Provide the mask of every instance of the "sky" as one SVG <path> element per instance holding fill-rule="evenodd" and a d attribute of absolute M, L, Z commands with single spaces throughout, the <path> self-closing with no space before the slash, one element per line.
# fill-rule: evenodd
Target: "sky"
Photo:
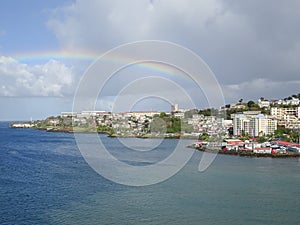
<path fill-rule="evenodd" d="M 98 56 L 115 47 L 129 42 L 145 40 L 162 40 L 176 43 L 190 49 L 202 58 L 214 73 L 222 89 L 226 103 L 237 102 L 241 97 L 245 101 L 262 97 L 269 99 L 277 99 L 299 93 L 300 75 L 300 16 L 299 12 L 300 1 L 296 0 L 279 1 L 275 0 L 254 0 L 250 1 L 230 0 L 126 0 L 54 0 L 48 1 L 30 0 L 26 1 L 4 0 L 0 4 L 0 120 L 15 120 L 42 119 L 50 115 L 59 115 L 61 111 L 71 111 L 74 94 L 85 71 Z M 125 85 L 125 77 L 134 73 L 169 76 L 150 68 L 142 69 L 136 67 L 123 72 L 124 76 L 110 80 L 109 90 L 101 96 L 98 104 L 99 110 L 109 110 L 116 93 Z M 169 110 L 167 101 L 152 101 L 148 100 L 139 106 L 148 110 Z M 194 92 L 194 86 L 184 79 L 174 78 L 195 100 L 200 93 Z M 179 106 L 184 107 L 184 101 L 178 97 Z M 196 101 L 196 107 L 201 107 L 201 101 Z"/>

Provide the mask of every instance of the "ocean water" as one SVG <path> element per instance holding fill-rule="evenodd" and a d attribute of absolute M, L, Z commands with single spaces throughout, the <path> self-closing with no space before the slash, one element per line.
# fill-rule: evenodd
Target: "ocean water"
<path fill-rule="evenodd" d="M 153 224 L 220 224 L 224 225 L 245 224 L 259 225 L 264 224 L 300 224 L 300 162 L 296 159 L 246 158 L 234 156 L 219 155 L 210 167 L 203 173 L 198 172 L 198 166 L 202 153 L 197 151 L 186 166 L 177 174 L 166 181 L 155 185 L 140 187 L 129 187 L 114 183 L 95 173 L 84 160 L 78 149 L 73 135 L 65 133 L 50 133 L 28 129 L 8 129 L 8 123 L 1 122 L 0 127 L 0 224 Z M 146 156 L 152 160 L 164 158 L 170 153 L 170 149 L 176 144 L 176 140 L 164 140 L 153 153 Z M 115 155 L 122 152 L 124 158 L 127 153 L 117 139 L 106 138 L 102 136 L 106 146 L 111 148 Z M 127 155 L 128 162 L 132 158 L 139 158 L 134 155 Z M 195 151 L 190 148 L 186 151 Z"/>

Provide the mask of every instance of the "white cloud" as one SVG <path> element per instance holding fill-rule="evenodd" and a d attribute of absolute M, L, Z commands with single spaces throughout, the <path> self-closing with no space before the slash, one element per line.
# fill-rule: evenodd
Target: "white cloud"
<path fill-rule="evenodd" d="M 44 64 L 36 65 L 30 65 L 18 62 L 15 58 L 0 56 L 0 81 L 1 79 L 0 87 L 0 96 L 8 96 L 12 97 L 23 96 L 50 96 L 61 97 L 68 94 L 72 93 L 73 78 L 74 78 L 72 69 L 68 67 L 61 62 L 51 60 Z"/>

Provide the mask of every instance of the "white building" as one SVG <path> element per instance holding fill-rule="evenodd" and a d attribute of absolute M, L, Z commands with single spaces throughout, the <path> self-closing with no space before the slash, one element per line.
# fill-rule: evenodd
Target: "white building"
<path fill-rule="evenodd" d="M 72 117 L 77 116 L 77 113 L 75 112 L 61 112 L 61 117 Z"/>
<path fill-rule="evenodd" d="M 80 117 L 86 117 L 84 118 L 94 117 L 98 116 L 106 112 L 104 111 L 82 111 L 80 115 L 77 116 Z"/>
<path fill-rule="evenodd" d="M 185 114 L 184 112 L 176 112 L 172 115 L 176 118 L 178 118 L 183 119 Z"/>
<path fill-rule="evenodd" d="M 235 136 L 239 136 L 242 135 L 243 132 L 250 133 L 249 130 L 249 126 L 250 120 L 243 114 L 235 114 L 233 120 L 233 133 Z"/>
<path fill-rule="evenodd" d="M 270 106 L 270 101 L 262 99 L 258 99 L 258 106 L 261 108 L 269 108 Z"/>
<path fill-rule="evenodd" d="M 289 105 L 299 105 L 300 101 L 298 98 L 291 98 L 293 99 L 288 100 L 290 99 L 286 100 L 288 106 Z"/>
<path fill-rule="evenodd" d="M 255 116 L 250 120 L 252 121 L 251 128 L 252 134 L 251 135 L 255 136 L 255 137 L 263 135 L 268 135 L 274 133 L 274 132 L 277 128 L 277 120 L 270 119 L 266 116 L 262 114 L 260 114 Z"/>
<path fill-rule="evenodd" d="M 271 154 L 272 153 L 272 149 L 270 148 L 255 148 L 257 149 L 253 149 L 254 154 L 255 153 L 264 154 Z"/>
<path fill-rule="evenodd" d="M 171 112 L 175 112 L 179 111 L 179 107 L 178 104 L 175 104 L 171 106 Z"/>
<path fill-rule="evenodd" d="M 277 128 L 277 120 L 272 119 L 267 117 L 267 116 L 262 114 L 247 116 L 244 114 L 237 114 L 234 116 L 233 123 L 233 134 L 237 136 L 244 134 L 243 133 L 251 135 L 249 136 L 257 137 L 263 135 L 268 135 L 274 133 L 274 132 Z"/>
<path fill-rule="evenodd" d="M 272 107 L 270 112 L 272 116 L 278 120 L 278 124 L 285 127 L 293 129 L 294 128 L 300 128 L 300 107 L 287 108 L 273 107 Z"/>
<path fill-rule="evenodd" d="M 295 105 L 295 106 L 300 104 L 300 100 L 298 98 L 294 98 L 293 96 L 293 98 L 285 100 L 278 100 L 276 103 L 276 104 L 281 105 Z"/>
<path fill-rule="evenodd" d="M 276 119 L 281 120 L 285 120 L 283 119 L 288 117 L 286 116 L 293 116 L 299 119 L 300 119 L 300 107 L 288 108 L 276 107 L 272 107 L 270 111 L 270 114 L 276 118 Z"/>

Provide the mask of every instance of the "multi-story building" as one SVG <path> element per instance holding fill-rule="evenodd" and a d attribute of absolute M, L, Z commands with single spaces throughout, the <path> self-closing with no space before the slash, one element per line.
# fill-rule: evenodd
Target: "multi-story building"
<path fill-rule="evenodd" d="M 244 114 L 235 114 L 233 118 L 233 133 L 235 136 L 239 136 L 242 135 L 243 132 L 247 132 L 249 133 L 248 125 L 250 121 Z"/>
<path fill-rule="evenodd" d="M 298 118 L 299 120 L 300 116 L 300 107 L 287 108 L 277 107 L 272 107 L 271 110 L 271 115 L 275 117 L 279 120 L 285 119 L 284 118 L 284 116 L 288 115 L 290 116 L 294 116 Z"/>
<path fill-rule="evenodd" d="M 275 132 L 277 129 L 277 122 L 279 122 L 275 119 L 271 120 L 273 119 L 268 119 L 267 122 L 267 134 L 271 134 Z"/>
<path fill-rule="evenodd" d="M 253 124 L 251 131 L 255 137 L 263 135 L 268 135 L 274 133 L 274 132 L 277 128 L 277 120 L 271 119 L 266 116 L 267 115 L 260 114 L 258 115 L 257 115 L 252 118 Z"/>
<path fill-rule="evenodd" d="M 244 134 L 242 133 L 251 135 L 249 136 L 257 137 L 263 135 L 268 135 L 274 133 L 277 127 L 277 120 L 272 119 L 267 117 L 267 116 L 262 114 L 252 115 L 239 114 L 235 114 L 233 121 L 233 133 L 236 137 L 237 136 Z"/>
<path fill-rule="evenodd" d="M 171 106 L 171 112 L 175 112 L 179 111 L 179 107 L 178 104 L 175 104 Z"/>
<path fill-rule="evenodd" d="M 296 107 L 290 108 L 291 107 L 286 108 L 280 107 L 272 107 L 270 112 L 272 116 L 278 120 L 278 124 L 285 127 L 289 128 L 293 128 L 297 127 L 300 128 L 300 107 Z"/>

